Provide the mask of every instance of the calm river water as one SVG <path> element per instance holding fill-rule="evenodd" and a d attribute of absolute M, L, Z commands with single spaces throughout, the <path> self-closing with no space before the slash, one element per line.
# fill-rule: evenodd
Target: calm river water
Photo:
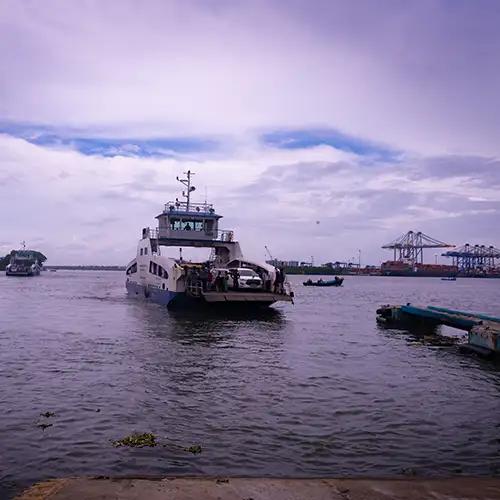
<path fill-rule="evenodd" d="M 342 288 L 305 288 L 300 277 L 293 277 L 297 304 L 276 306 L 274 313 L 256 317 L 224 317 L 195 313 L 171 313 L 157 305 L 126 297 L 123 273 L 61 271 L 27 279 L 0 277 L 0 499 L 11 495 L 26 485 L 43 478 L 80 475 L 163 475 L 167 474 L 299 476 L 394 475 L 411 472 L 421 475 L 500 474 L 500 365 L 458 354 L 454 348 L 436 348 L 416 342 L 406 333 L 377 328 L 374 310 L 383 303 L 437 304 L 500 315 L 500 280 L 459 280 L 452 283 L 430 278 L 347 277 Z M 135 431 L 156 433 L 162 447 L 137 449 L 112 447 L 111 442 Z M 183 448 L 196 444 L 202 445 L 202 454 L 192 455 Z M 36 425 L 42 422 L 54 424 L 44 430 Z M 40 417 L 46 411 L 55 412 L 55 417 Z"/>

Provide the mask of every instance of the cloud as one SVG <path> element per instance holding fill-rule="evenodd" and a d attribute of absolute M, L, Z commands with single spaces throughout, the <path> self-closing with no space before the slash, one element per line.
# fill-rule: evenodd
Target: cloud
<path fill-rule="evenodd" d="M 493 1 L 470 2 L 448 1 L 406 3 L 387 0 L 382 9 L 379 2 L 302 1 L 278 2 L 173 1 L 149 0 L 140 4 L 131 0 L 116 2 L 72 2 L 52 0 L 43 3 L 3 1 L 0 19 L 0 68 L 4 76 L 0 83 L 0 116 L 10 123 L 32 123 L 86 132 L 78 137 L 131 138 L 198 137 L 293 130 L 328 129 L 395 149 L 431 155 L 453 153 L 458 154 L 499 155 L 500 111 L 497 90 L 500 85 L 500 71 L 497 55 L 500 49 L 499 4 Z"/>
<path fill-rule="evenodd" d="M 247 145 L 223 159 L 142 158 L 89 156 L 75 150 L 60 150 L 34 144 L 22 139 L 0 136 L 0 170 L 9 177 L 21 172 L 16 184 L 0 186 L 0 210 L 5 213 L 15 212 L 16 216 L 5 220 L 3 235 L 9 235 L 11 248 L 24 238 L 30 243 L 38 237 L 40 249 L 55 263 L 126 263 L 135 253 L 135 247 L 141 228 L 155 224 L 154 217 L 163 209 L 163 204 L 180 194 L 174 178 L 188 169 L 195 171 L 196 199 L 203 201 L 207 187 L 209 201 L 215 202 L 217 211 L 224 215 L 223 227 L 235 229 L 246 254 L 263 258 L 266 243 L 279 257 L 304 259 L 314 254 L 316 261 L 349 260 L 362 247 L 366 262 L 376 263 L 389 256 L 379 247 L 409 229 L 421 230 L 437 238 L 459 244 L 475 237 L 478 243 L 499 245 L 494 239 L 500 207 L 500 192 L 491 181 L 491 187 L 479 185 L 474 167 L 482 159 L 475 157 L 404 157 L 398 162 L 375 161 L 367 167 L 364 157 L 325 146 L 288 150 L 255 144 L 251 150 Z M 470 162 L 469 174 L 464 166 L 456 176 L 451 166 L 458 162 Z M 71 243 L 71 252 L 63 250 Z"/>

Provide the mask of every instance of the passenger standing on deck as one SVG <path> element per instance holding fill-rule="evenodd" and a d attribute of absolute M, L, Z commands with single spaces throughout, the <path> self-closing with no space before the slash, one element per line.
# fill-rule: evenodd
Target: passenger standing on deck
<path fill-rule="evenodd" d="M 284 284 L 285 282 L 285 273 L 283 268 L 280 268 L 280 292 L 278 293 L 284 294 L 285 292 Z"/>
<path fill-rule="evenodd" d="M 208 276 L 208 272 L 206 266 L 204 266 L 200 271 L 199 276 L 200 282 L 201 280 L 202 290 L 205 291 L 207 290 Z"/>
<path fill-rule="evenodd" d="M 208 266 L 207 271 L 207 290 L 211 290 L 213 285 L 213 274 L 210 268 Z"/>
<path fill-rule="evenodd" d="M 271 277 L 269 273 L 266 273 L 265 276 L 265 290 L 270 293 L 272 285 Z"/>
<path fill-rule="evenodd" d="M 278 269 L 277 267 L 276 272 L 274 284 L 274 293 L 278 293 L 279 288 L 280 284 L 281 274 L 279 267 Z"/>
<path fill-rule="evenodd" d="M 237 269 L 234 269 L 233 271 L 232 269 L 233 287 L 236 290 L 240 289 L 239 288 L 239 279 L 240 275 Z"/>

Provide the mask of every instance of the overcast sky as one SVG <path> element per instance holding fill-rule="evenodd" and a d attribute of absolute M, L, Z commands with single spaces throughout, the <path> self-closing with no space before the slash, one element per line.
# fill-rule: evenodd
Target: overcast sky
<path fill-rule="evenodd" d="M 20 240 L 45 253 L 52 264 L 124 264 L 133 257 L 141 228 L 153 224 L 164 203 L 180 194 L 174 178 L 188 169 L 194 170 L 198 201 L 204 201 L 205 193 L 223 216 L 222 225 L 235 230 L 245 253 L 262 258 L 266 244 L 278 258 L 323 261 L 356 259 L 361 248 L 363 263 L 378 263 L 392 255 L 379 247 L 410 229 L 459 245 L 467 242 L 500 246 L 500 2 L 493 0 L 377 1 L 287 0 L 276 1 L 182 0 L 38 1 L 0 0 L 0 254 L 18 247 Z"/>

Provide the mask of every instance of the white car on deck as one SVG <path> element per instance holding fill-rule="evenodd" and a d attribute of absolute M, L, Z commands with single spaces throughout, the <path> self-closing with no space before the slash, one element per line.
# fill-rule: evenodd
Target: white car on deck
<path fill-rule="evenodd" d="M 249 268 L 236 268 L 239 274 L 239 287 L 247 289 L 263 289 L 263 281 L 255 271 Z M 229 286 L 232 286 L 232 280 L 230 275 L 229 282 Z"/>

